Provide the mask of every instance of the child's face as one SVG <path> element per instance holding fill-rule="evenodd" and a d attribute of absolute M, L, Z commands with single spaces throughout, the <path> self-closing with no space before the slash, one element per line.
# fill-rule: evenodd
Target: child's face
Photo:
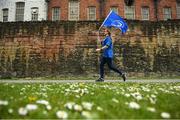
<path fill-rule="evenodd" d="M 106 35 L 108 35 L 108 30 L 106 28 L 104 31 L 105 36 Z"/>

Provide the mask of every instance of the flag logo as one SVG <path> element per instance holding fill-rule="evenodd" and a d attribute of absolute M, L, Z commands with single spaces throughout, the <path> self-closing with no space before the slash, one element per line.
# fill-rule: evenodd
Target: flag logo
<path fill-rule="evenodd" d="M 116 20 L 112 22 L 111 25 L 118 28 L 124 27 L 124 23 L 123 22 L 119 20 Z"/>
<path fill-rule="evenodd" d="M 127 23 L 124 21 L 125 20 L 113 11 L 110 11 L 110 12 L 107 17 L 106 17 L 104 21 L 99 29 L 99 31 L 102 26 L 109 27 L 114 27 L 119 29 L 123 32 L 121 33 L 125 33 L 127 31 L 128 27 Z"/>

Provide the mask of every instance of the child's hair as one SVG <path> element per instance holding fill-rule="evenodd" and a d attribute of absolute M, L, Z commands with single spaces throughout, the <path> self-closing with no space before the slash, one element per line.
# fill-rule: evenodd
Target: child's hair
<path fill-rule="evenodd" d="M 108 33 L 109 36 L 111 36 L 111 34 L 110 30 L 106 29 Z"/>

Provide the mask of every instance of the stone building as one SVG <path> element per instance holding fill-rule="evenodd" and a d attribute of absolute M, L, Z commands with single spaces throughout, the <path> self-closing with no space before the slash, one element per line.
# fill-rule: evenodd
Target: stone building
<path fill-rule="evenodd" d="M 47 20 L 47 4 L 46 0 L 0 0 L 0 21 L 4 22 L 11 21 L 9 22 L 18 21 L 36 21 Z"/>
<path fill-rule="evenodd" d="M 86 20 L 100 20 L 104 19 L 111 9 L 112 10 L 113 10 L 123 17 L 127 19 L 142 20 L 157 21 L 161 20 L 174 19 L 180 19 L 180 0 L 50 0 L 49 2 L 48 19 L 51 20 L 74 20 L 76 21 L 81 20 L 79 21 Z"/>

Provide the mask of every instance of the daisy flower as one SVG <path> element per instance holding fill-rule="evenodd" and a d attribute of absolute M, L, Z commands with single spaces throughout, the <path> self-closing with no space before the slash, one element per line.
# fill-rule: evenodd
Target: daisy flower
<path fill-rule="evenodd" d="M 140 109 L 140 105 L 138 103 L 134 102 L 131 102 L 127 105 L 129 105 L 129 108 L 136 109 Z"/>
<path fill-rule="evenodd" d="M 68 113 L 64 111 L 57 111 L 56 114 L 57 118 L 64 119 L 68 118 Z"/>
<path fill-rule="evenodd" d="M 87 110 L 92 110 L 93 104 L 88 102 L 82 102 L 83 109 L 84 108 Z"/>

